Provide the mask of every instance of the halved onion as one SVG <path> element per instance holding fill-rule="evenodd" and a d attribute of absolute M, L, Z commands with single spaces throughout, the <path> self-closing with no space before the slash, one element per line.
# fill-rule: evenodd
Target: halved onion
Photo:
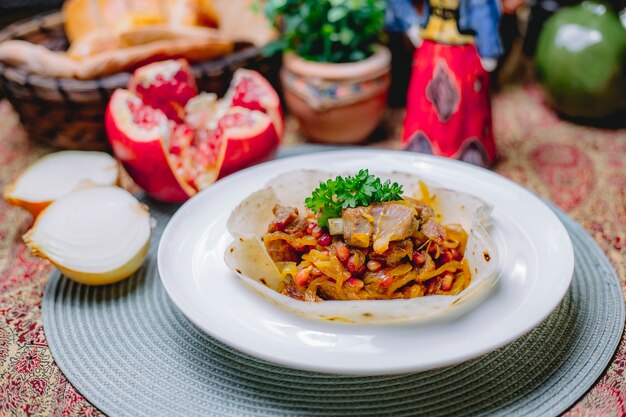
<path fill-rule="evenodd" d="M 9 204 L 22 207 L 29 211 L 35 216 L 53 201 L 84 185 L 115 185 L 119 179 L 119 166 L 114 158 L 103 152 L 71 151 L 61 151 L 44 156 L 26 169 L 15 182 L 6 189 L 4 197 Z"/>
<path fill-rule="evenodd" d="M 107 186 L 87 188 L 75 191 L 53 202 L 41 213 L 30 230 L 24 235 L 23 239 L 35 255 L 48 259 L 62 272 L 68 277 L 80 283 L 91 285 L 100 285 L 112 283 L 128 277 L 140 267 L 148 251 L 151 231 L 150 216 L 147 208 L 128 192 L 118 187 Z"/>

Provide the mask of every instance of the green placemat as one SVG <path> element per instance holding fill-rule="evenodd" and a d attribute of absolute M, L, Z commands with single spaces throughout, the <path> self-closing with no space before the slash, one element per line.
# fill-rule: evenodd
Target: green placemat
<path fill-rule="evenodd" d="M 618 344 L 624 321 L 624 302 L 616 275 L 607 259 L 589 235 L 573 220 L 555 208 L 556 213 L 569 231 L 574 247 L 576 261 L 572 286 L 560 306 L 538 327 L 513 343 L 483 357 L 456 366 L 408 375 L 365 377 L 327 375 L 289 369 L 252 358 L 213 339 L 188 321 L 169 299 L 159 279 L 156 263 L 156 252 L 161 233 L 175 208 L 151 202 L 151 212 L 157 221 L 152 247 L 145 264 L 132 278 L 104 288 L 83 286 L 62 277 L 57 271 L 53 272 L 45 292 L 42 308 L 46 337 L 56 362 L 70 382 L 94 405 L 111 416 L 380 416 L 451 415 L 555 415 L 564 411 L 590 388 L 609 362 Z M 287 150 L 301 154 L 302 148 Z M 306 151 L 318 150 L 307 146 Z"/>

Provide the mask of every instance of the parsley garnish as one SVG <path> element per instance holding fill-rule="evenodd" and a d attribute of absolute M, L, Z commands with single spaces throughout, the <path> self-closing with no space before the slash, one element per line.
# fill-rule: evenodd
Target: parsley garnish
<path fill-rule="evenodd" d="M 344 178 L 339 176 L 320 183 L 319 187 L 314 190 L 311 196 L 305 199 L 305 205 L 314 212 L 320 212 L 318 218 L 318 226 L 328 227 L 328 219 L 341 217 L 341 209 L 360 206 L 367 206 L 375 202 L 380 202 L 398 200 L 403 192 L 402 186 L 389 180 L 382 182 L 380 178 L 369 174 L 369 170 L 361 170 L 354 176 L 349 176 Z"/>

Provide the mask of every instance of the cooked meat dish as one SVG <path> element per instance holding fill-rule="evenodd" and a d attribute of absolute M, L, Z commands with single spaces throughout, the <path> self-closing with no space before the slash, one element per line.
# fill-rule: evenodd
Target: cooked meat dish
<path fill-rule="evenodd" d="M 308 210 L 301 212 L 296 208 L 277 205 L 273 208 L 274 218 L 269 225 L 263 240 L 269 254 L 280 270 L 283 278 L 279 291 L 288 296 L 305 301 L 340 300 L 365 300 L 411 298 L 440 294 L 457 295 L 470 284 L 471 276 L 468 263 L 464 256 L 469 234 L 458 224 L 440 224 L 433 208 L 426 202 L 407 197 L 394 201 L 376 202 L 366 206 L 342 208 L 340 216 L 327 219 L 328 226 L 322 227 L 318 224 L 318 214 Z"/>

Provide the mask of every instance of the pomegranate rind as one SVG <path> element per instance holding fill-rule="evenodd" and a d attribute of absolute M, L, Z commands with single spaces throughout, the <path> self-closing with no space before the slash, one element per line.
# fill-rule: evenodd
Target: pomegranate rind
<path fill-rule="evenodd" d="M 136 69 L 128 85 L 129 90 L 139 96 L 145 104 L 162 111 L 169 119 L 179 123 L 183 121 L 185 114 L 185 106 L 190 99 L 198 95 L 198 91 L 195 79 L 187 61 L 183 59 L 169 60 L 152 63 Z"/>
<path fill-rule="evenodd" d="M 229 99 L 231 107 L 242 107 L 251 110 L 256 110 L 268 114 L 274 125 L 278 137 L 281 139 L 284 131 L 284 114 L 280 103 L 280 99 L 276 91 L 265 77 L 264 77 L 257 71 L 241 68 L 235 71 L 229 90 L 224 97 Z M 259 99 L 250 99 L 244 95 L 247 92 L 242 90 L 242 85 L 247 80 L 251 82 L 261 91 Z"/>
<path fill-rule="evenodd" d="M 110 144 L 116 157 L 124 167 L 134 181 L 151 196 L 161 201 L 168 202 L 184 202 L 198 191 L 176 174 L 165 145 L 172 133 L 172 129 L 166 117 L 160 110 L 154 109 L 154 117 L 158 119 L 159 124 L 156 128 L 148 129 L 142 129 L 133 122 L 131 113 L 127 103 L 129 99 L 144 106 L 139 98 L 128 90 L 118 89 L 113 94 L 105 112 L 105 126 Z"/>
<path fill-rule="evenodd" d="M 219 174 L 220 178 L 268 159 L 272 156 L 280 144 L 280 140 L 274 125 L 267 114 L 261 112 L 240 107 L 231 107 L 220 120 L 216 132 L 219 141 L 225 143 L 224 157 Z M 228 118 L 239 115 L 254 123 L 253 125 L 232 127 L 226 126 Z"/>

